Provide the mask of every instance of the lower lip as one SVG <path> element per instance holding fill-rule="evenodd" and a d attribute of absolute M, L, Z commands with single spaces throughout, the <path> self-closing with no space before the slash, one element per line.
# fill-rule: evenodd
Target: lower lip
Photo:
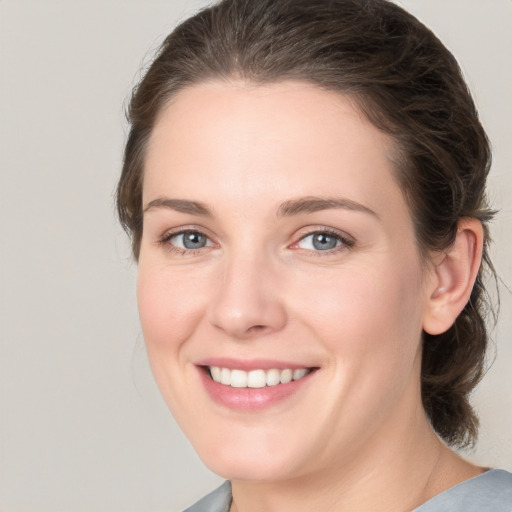
<path fill-rule="evenodd" d="M 204 387 L 212 400 L 221 405 L 230 409 L 240 411 L 255 411 L 262 410 L 277 404 L 291 397 L 299 391 L 315 372 L 311 372 L 302 378 L 285 384 L 279 384 L 275 386 L 266 386 L 262 388 L 237 388 L 221 384 L 214 381 L 203 368 L 199 368 L 199 370 Z"/>

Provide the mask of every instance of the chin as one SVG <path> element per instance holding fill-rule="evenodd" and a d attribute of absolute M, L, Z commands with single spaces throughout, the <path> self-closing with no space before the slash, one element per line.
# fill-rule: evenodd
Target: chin
<path fill-rule="evenodd" d="M 259 457 L 256 459 L 247 457 L 225 457 L 214 460 L 202 460 L 211 471 L 228 480 L 233 481 L 237 480 L 241 481 L 264 482 L 264 481 L 273 482 L 288 479 L 293 475 L 288 461 L 279 460 L 275 456 L 271 457 Z"/>
<path fill-rule="evenodd" d="M 268 442 L 269 438 L 263 442 L 252 440 L 242 443 L 233 442 L 233 440 L 221 439 L 212 446 L 211 439 L 206 446 L 194 446 L 203 462 L 211 471 L 228 480 L 265 481 L 277 481 L 291 478 L 301 466 L 297 462 L 301 454 L 289 444 L 287 446 L 281 442 Z"/>

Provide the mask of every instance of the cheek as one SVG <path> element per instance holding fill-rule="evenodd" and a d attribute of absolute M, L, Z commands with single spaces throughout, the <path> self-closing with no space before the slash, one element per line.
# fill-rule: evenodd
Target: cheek
<path fill-rule="evenodd" d="M 189 279 L 178 270 L 154 267 L 154 268 L 139 265 L 139 269 L 137 285 L 137 298 L 141 323 L 145 340 L 152 366 L 155 362 L 153 358 L 176 352 L 184 342 L 190 337 L 201 318 L 205 305 L 205 298 L 207 294 L 201 292 L 196 285 L 197 281 L 193 279 Z"/>
<path fill-rule="evenodd" d="M 141 323 L 149 361 L 156 382 L 168 406 L 176 419 L 187 432 L 191 427 L 185 428 L 188 418 L 200 415 L 200 411 L 195 411 L 193 392 L 190 379 L 195 377 L 195 372 L 191 372 L 187 356 L 187 341 L 191 338 L 202 318 L 205 306 L 204 302 L 206 294 L 198 290 L 197 281 L 186 276 L 179 270 L 160 265 L 150 266 L 143 262 L 139 267 L 137 286 L 137 298 Z"/>
<path fill-rule="evenodd" d="M 314 330 L 330 357 L 329 369 L 332 387 L 337 392 L 325 393 L 323 409 L 330 412 L 330 422 L 334 425 L 345 425 L 349 432 L 358 433 L 362 425 L 369 432 L 383 421 L 399 416 L 400 403 L 416 403 L 419 399 L 419 386 L 421 326 L 421 288 L 418 283 L 418 275 L 411 267 L 411 272 L 405 272 L 406 268 L 396 269 L 391 265 L 341 272 L 336 282 L 325 280 L 323 288 L 311 300 L 312 307 L 304 317 L 310 330 Z M 357 434 L 350 442 L 356 442 Z"/>
<path fill-rule="evenodd" d="M 294 295 L 302 298 L 309 289 L 308 306 L 296 304 L 298 308 L 302 307 L 302 317 L 312 330 L 316 332 L 336 358 L 335 364 L 347 367 L 346 371 L 354 372 L 359 368 L 371 369 L 373 373 L 391 374 L 394 368 L 404 364 L 410 365 L 415 357 L 421 336 L 422 304 L 423 298 L 419 268 L 414 261 L 401 260 L 398 264 L 386 259 L 380 262 L 375 259 L 371 265 L 358 265 L 358 268 L 348 266 L 334 276 L 324 275 L 301 283 L 302 290 L 296 290 Z"/>

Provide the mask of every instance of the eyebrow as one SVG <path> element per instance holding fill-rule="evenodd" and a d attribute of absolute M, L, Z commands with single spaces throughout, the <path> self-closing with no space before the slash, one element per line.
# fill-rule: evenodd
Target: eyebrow
<path fill-rule="evenodd" d="M 157 198 L 149 202 L 144 208 L 143 213 L 155 208 L 165 208 L 188 214 L 211 217 L 212 213 L 204 203 L 194 201 L 161 197 L 162 198 Z"/>
<path fill-rule="evenodd" d="M 365 206 L 359 203 L 346 198 L 332 198 L 310 197 L 302 197 L 284 202 L 278 209 L 278 216 L 290 216 L 311 213 L 323 210 L 332 209 L 344 209 L 361 212 L 372 215 L 373 216 L 380 220 L 379 216 L 376 212 Z"/>
<path fill-rule="evenodd" d="M 277 212 L 277 217 L 287 217 L 330 209 L 345 209 L 369 214 L 380 220 L 379 215 L 369 208 L 359 203 L 346 198 L 332 198 L 310 197 L 308 196 L 287 201 L 281 204 Z M 200 216 L 212 217 L 212 211 L 203 203 L 194 201 L 161 197 L 151 201 L 143 208 L 143 213 L 155 208 L 167 208 L 182 213 Z"/>

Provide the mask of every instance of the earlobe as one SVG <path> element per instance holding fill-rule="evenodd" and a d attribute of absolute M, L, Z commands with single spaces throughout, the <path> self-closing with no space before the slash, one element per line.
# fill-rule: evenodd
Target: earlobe
<path fill-rule="evenodd" d="M 483 229 L 480 221 L 474 218 L 465 218 L 459 222 L 457 233 L 453 244 L 441 254 L 434 263 L 433 272 L 427 305 L 423 321 L 423 330 L 432 335 L 440 334 L 448 330 L 452 325 L 469 300 L 473 286 L 481 264 L 483 241 Z"/>

